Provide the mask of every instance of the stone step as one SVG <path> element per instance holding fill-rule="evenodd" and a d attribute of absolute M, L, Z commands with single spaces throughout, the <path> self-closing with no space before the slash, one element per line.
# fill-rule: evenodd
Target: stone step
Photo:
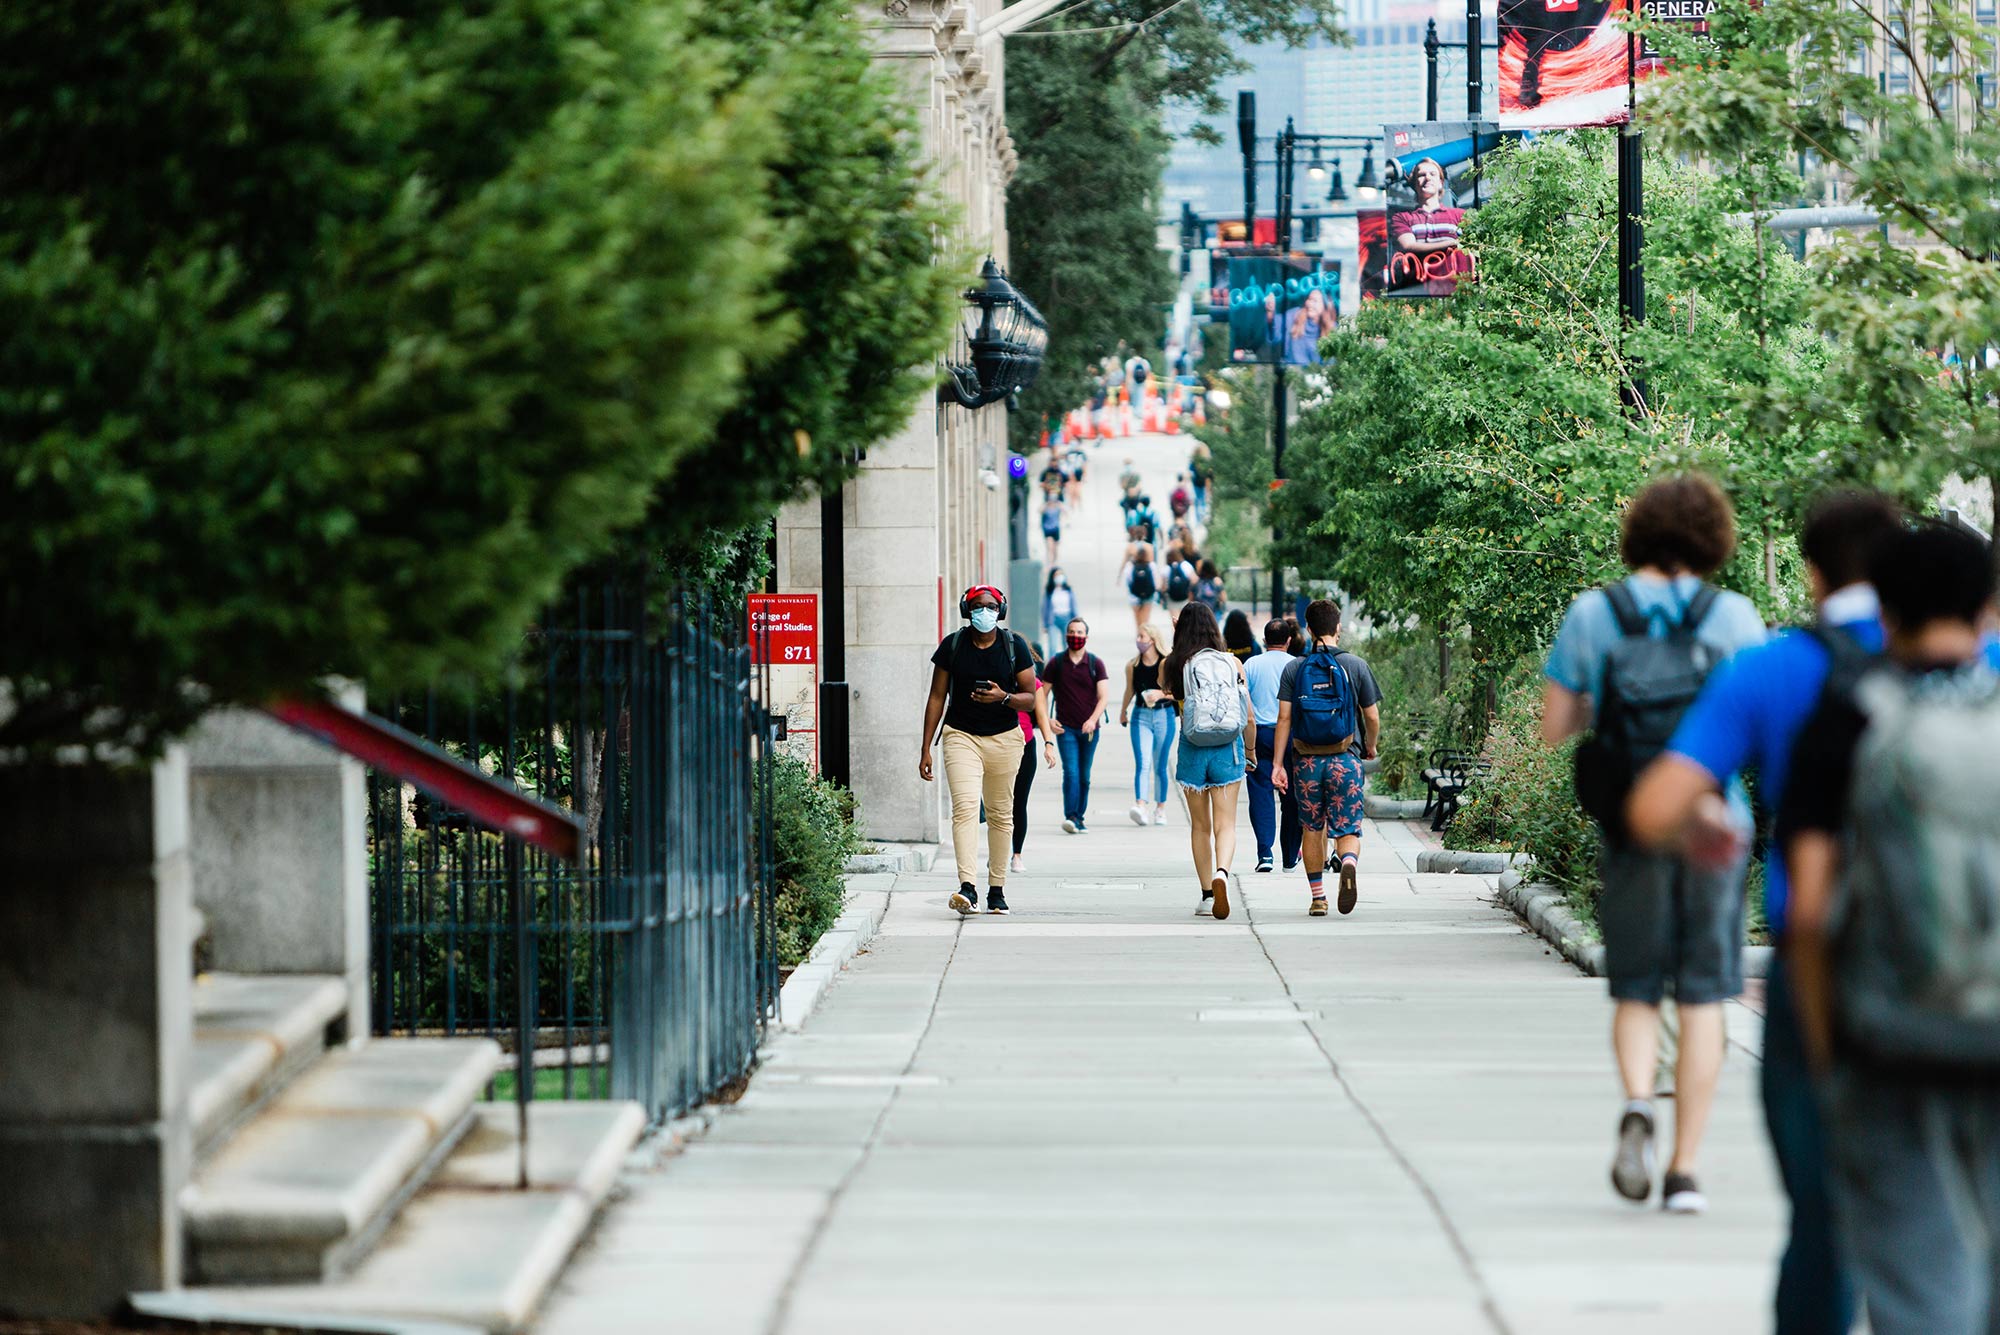
<path fill-rule="evenodd" d="M 210 1283 L 319 1279 L 342 1273 L 365 1253 L 396 1210 L 444 1159 L 470 1124 L 471 1108 L 499 1064 L 500 1048 L 487 1039 L 389 1039 L 329 1054 L 282 1092 L 198 1167 L 182 1199 L 191 1280 Z"/>
<path fill-rule="evenodd" d="M 644 1128 L 644 1112 L 635 1102 L 549 1102 L 531 1105 L 529 1189 L 517 1191 L 517 1112 L 512 1104 L 480 1104 L 471 1129 L 427 1185 L 403 1210 L 370 1255 L 347 1275 L 323 1284 L 203 1291 L 270 1317 L 290 1313 L 303 1324 L 329 1317 L 431 1322 L 501 1332 L 520 1331 L 533 1318 L 615 1183 L 624 1159 Z"/>
<path fill-rule="evenodd" d="M 197 976 L 193 989 L 194 1030 L 189 1111 L 197 1154 L 205 1153 L 324 1051 L 327 1029 L 347 1011 L 348 992 L 341 978 L 321 975 L 253 975 L 214 973 Z"/>

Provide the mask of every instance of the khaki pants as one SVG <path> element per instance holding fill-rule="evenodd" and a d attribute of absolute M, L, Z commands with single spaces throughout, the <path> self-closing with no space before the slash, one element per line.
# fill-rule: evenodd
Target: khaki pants
<path fill-rule="evenodd" d="M 986 808 L 990 886 L 1004 886 L 1012 843 L 1013 791 L 1025 744 L 1018 728 L 991 737 L 968 733 L 946 726 L 943 731 L 942 746 L 944 770 L 951 797 L 953 843 L 959 883 L 979 884 L 976 852 L 979 812 L 982 800 Z"/>

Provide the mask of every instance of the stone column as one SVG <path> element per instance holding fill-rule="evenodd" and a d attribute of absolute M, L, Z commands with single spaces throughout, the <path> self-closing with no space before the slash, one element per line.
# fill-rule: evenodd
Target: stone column
<path fill-rule="evenodd" d="M 190 844 L 194 902 L 206 918 L 214 969 L 257 974 L 321 974 L 342 977 L 348 986 L 347 1038 L 364 1038 L 369 1032 L 369 923 L 365 773 L 362 764 L 256 711 L 233 709 L 211 713 L 188 739 L 191 817 Z M 341 688 L 339 702 L 358 710 L 364 702 L 360 687 Z"/>
<path fill-rule="evenodd" d="M 88 765 L 0 768 L 0 842 L 11 866 L 0 902 L 0 1173 L 7 1205 L 0 1213 L 0 1311 L 59 1317 L 91 1317 L 110 1313 L 129 1292 L 176 1287 L 183 1267 L 178 1195 L 187 1179 L 191 1149 L 186 1104 L 192 1036 L 187 770 L 184 753 L 172 751 L 159 763 L 122 771 Z"/>

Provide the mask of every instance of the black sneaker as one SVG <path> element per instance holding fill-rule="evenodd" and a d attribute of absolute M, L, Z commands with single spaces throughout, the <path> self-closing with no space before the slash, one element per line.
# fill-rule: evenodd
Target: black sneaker
<path fill-rule="evenodd" d="M 1269 855 L 1258 858 L 1255 869 L 1256 873 L 1272 873 L 1274 866 L 1273 860 Z"/>
<path fill-rule="evenodd" d="M 950 908 L 963 916 L 969 916 L 977 910 L 977 892 L 972 883 L 962 883 L 957 891 L 953 894 L 948 902 Z"/>
<path fill-rule="evenodd" d="M 1669 1171 L 1662 1182 L 1662 1209 L 1669 1213 L 1682 1214 L 1699 1214 L 1707 1212 L 1708 1202 L 1693 1175 Z"/>
<path fill-rule="evenodd" d="M 1620 1195 L 1636 1203 L 1644 1203 L 1650 1196 L 1655 1163 L 1654 1124 L 1650 1113 L 1635 1107 L 1627 1109 L 1620 1121 L 1617 1147 L 1611 1171 L 1613 1185 Z"/>
<path fill-rule="evenodd" d="M 989 887 L 986 904 L 986 913 L 994 915 L 1007 915 L 1009 910 L 1002 887 Z"/>

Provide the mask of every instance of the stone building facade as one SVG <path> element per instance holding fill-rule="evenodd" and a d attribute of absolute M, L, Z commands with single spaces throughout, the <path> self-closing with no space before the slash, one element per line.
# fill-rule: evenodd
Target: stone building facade
<path fill-rule="evenodd" d="M 957 595 L 980 581 L 1006 586 L 1008 569 L 1007 409 L 1003 403 L 974 410 L 926 397 L 897 435 L 869 447 L 857 478 L 844 488 L 846 672 L 849 689 L 851 778 L 870 837 L 927 842 L 940 837 L 943 782 L 923 783 L 916 770 L 930 655 L 942 633 L 958 624 Z M 903 80 L 915 105 L 927 158 L 961 218 L 962 235 L 941 240 L 945 254 L 1007 257 L 1006 191 L 1018 161 L 1004 121 L 1003 42 L 978 38 L 978 25 L 1000 12 L 1002 0 L 871 0 L 864 16 L 875 35 L 879 59 Z M 778 519 L 775 588 L 783 593 L 823 593 L 821 502 L 815 497 L 787 507 Z M 952 360 L 970 361 L 961 336 Z"/>

